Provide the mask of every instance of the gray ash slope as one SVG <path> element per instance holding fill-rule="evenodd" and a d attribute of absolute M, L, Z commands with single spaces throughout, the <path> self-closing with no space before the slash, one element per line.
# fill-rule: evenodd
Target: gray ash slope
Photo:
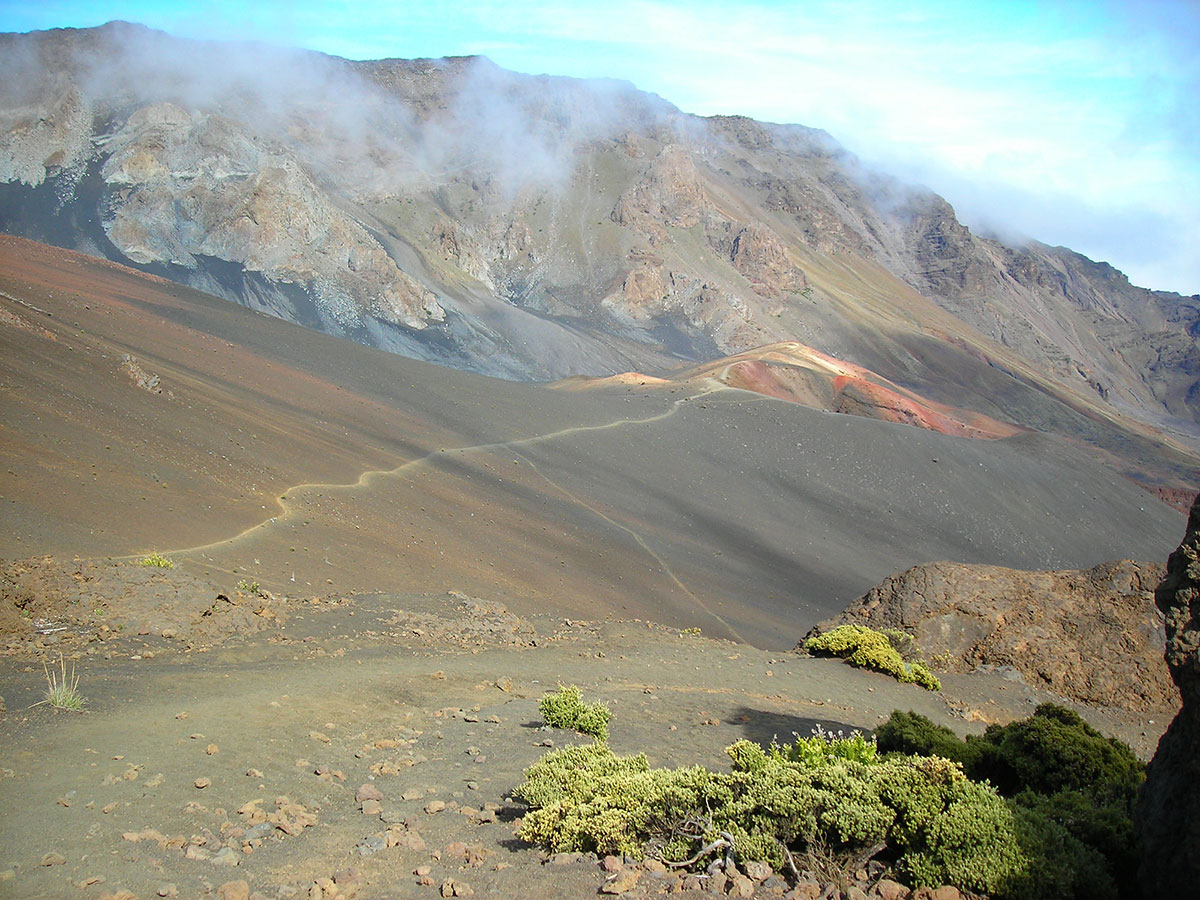
<path fill-rule="evenodd" d="M 18 299 L 0 320 L 0 412 L 14 439 L 0 442 L 6 530 L 0 536 L 0 557 L 123 557 L 162 551 L 206 577 L 257 581 L 270 590 L 407 591 L 436 597 L 455 591 L 503 603 L 519 614 L 550 613 L 576 618 L 635 617 L 781 649 L 893 572 L 937 558 L 1029 568 L 1082 568 L 1116 557 L 1158 558 L 1182 529 L 1183 516 L 1084 452 L 1053 436 L 1025 432 L 1002 440 L 977 440 L 809 408 L 714 382 L 613 382 L 576 391 L 464 373 L 336 339 L 98 259 L 10 237 L 0 237 L 0 291 Z M 158 394 L 137 383 L 121 360 L 127 353 L 160 379 Z"/>
<path fill-rule="evenodd" d="M 479 59 L 353 61 L 271 47 L 191 42 L 122 22 L 98 28 L 0 36 L 9 74 L 0 90 L 0 229 L 144 268 L 275 315 L 401 353 L 517 380 L 668 368 L 681 359 L 707 359 L 781 339 L 797 339 L 841 358 L 880 366 L 882 375 L 924 390 L 952 391 L 960 365 L 982 358 L 1010 370 L 1006 352 L 1089 401 L 1156 421 L 1194 423 L 1200 363 L 1195 341 L 1200 305 L 1196 299 L 1135 288 L 1119 272 L 1059 247 L 1004 245 L 969 232 L 941 197 L 867 170 L 822 131 L 726 117 L 699 119 L 625 83 L 517 75 Z M 878 354 L 879 343 L 918 335 L 943 344 L 938 354 Z"/>

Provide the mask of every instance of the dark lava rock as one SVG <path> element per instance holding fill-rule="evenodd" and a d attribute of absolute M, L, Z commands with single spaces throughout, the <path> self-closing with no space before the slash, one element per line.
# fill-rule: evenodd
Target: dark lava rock
<path fill-rule="evenodd" d="M 1025 571 L 1000 567 L 940 562 L 920 565 L 886 579 L 837 616 L 820 623 L 815 630 L 824 632 L 840 624 L 861 624 L 880 630 L 894 628 L 911 634 L 924 656 L 945 672 L 968 673 L 980 667 L 1013 669 L 1028 683 L 1080 702 L 1143 713 L 1178 710 L 1179 696 L 1161 655 L 1165 635 L 1162 612 L 1155 606 L 1153 591 L 1166 570 L 1161 564 L 1122 560 L 1079 571 Z"/>
<path fill-rule="evenodd" d="M 1141 855 L 1140 880 L 1144 897 L 1193 897 L 1200 881 L 1200 654 L 1200 495 L 1192 505 L 1184 540 L 1168 559 L 1166 575 L 1156 591 L 1155 602 L 1166 618 L 1166 662 L 1182 696 L 1183 706 L 1165 733 L 1150 764 L 1134 818 Z"/>

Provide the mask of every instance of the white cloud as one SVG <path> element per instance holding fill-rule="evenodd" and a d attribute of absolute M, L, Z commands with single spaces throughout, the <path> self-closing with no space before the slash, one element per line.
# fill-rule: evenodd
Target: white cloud
<path fill-rule="evenodd" d="M 114 0 L 111 13 L 198 37 L 248 36 L 358 58 L 485 53 L 501 65 L 527 72 L 624 78 L 694 114 L 729 113 L 823 128 L 855 152 L 900 176 L 916 178 L 940 191 L 974 223 L 990 222 L 1112 262 L 1140 283 L 1192 293 L 1200 290 L 1200 6 L 1192 0 L 1072 0 L 954 4 L 924 0 L 899 5 L 889 0 L 760 0 L 733 4 L 708 0 L 622 0 L 602 5 L 522 0 L 420 4 L 378 0 L 334 3 L 248 4 L 223 0 L 189 8 Z M 58 20 L 86 5 L 54 0 Z"/>
<path fill-rule="evenodd" d="M 976 224 L 987 221 L 1112 262 L 1142 284 L 1193 293 L 1200 290 L 1200 166 L 1195 87 L 1200 88 L 1200 68 L 1177 32 L 1186 35 L 1198 17 L 1178 5 L 1160 4 L 1160 24 L 1129 28 L 1133 10 L 1012 6 L 1025 17 L 1007 17 L 1004 4 L 975 20 L 976 7 L 943 13 L 899 14 L 882 4 L 683 4 L 628 0 L 603 8 L 528 9 L 511 31 L 533 39 L 512 52 L 497 51 L 497 61 L 528 71 L 560 71 L 623 76 L 698 114 L 737 113 L 824 128 L 857 153 L 903 176 L 920 178 L 959 205 Z M 1155 251 L 1139 229 L 1148 221 L 1157 222 Z M 522 46 L 541 48 L 535 57 Z M 604 69 L 613 60 L 625 67 Z"/>

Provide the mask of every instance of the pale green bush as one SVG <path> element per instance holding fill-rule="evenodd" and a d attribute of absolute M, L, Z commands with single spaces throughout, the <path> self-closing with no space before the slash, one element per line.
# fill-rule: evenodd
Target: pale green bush
<path fill-rule="evenodd" d="M 838 760 L 871 763 L 877 760 L 877 748 L 875 740 L 866 738 L 862 733 L 856 730 L 847 739 L 841 731 L 835 733 L 827 731 L 819 723 L 813 728 L 811 737 L 805 738 L 795 735 L 796 741 L 785 745 L 773 744 L 770 752 L 810 768 Z"/>
<path fill-rule="evenodd" d="M 785 872 L 790 861 L 817 847 L 846 857 L 881 844 L 896 874 L 914 886 L 949 884 L 1004 900 L 1047 900 L 1059 897 L 1110 898 L 1116 895 L 1097 855 L 1044 815 L 1007 803 L 990 785 L 969 781 L 958 764 L 938 757 L 893 757 L 863 762 L 822 754 L 812 766 L 746 740 L 727 747 L 733 770 L 724 774 L 696 766 L 673 769 L 650 767 L 644 754 L 623 758 L 601 743 L 552 751 L 526 771 L 524 782 L 513 794 L 530 805 L 517 836 L 556 852 L 588 852 L 657 858 L 699 870 L 725 851 L 742 861 L 762 860 Z"/>
<path fill-rule="evenodd" d="M 539 711 L 546 723 L 552 727 L 575 730 L 582 733 L 591 735 L 602 741 L 606 740 L 608 735 L 608 725 L 612 712 L 602 703 L 583 703 L 581 690 L 577 686 L 571 685 L 560 689 L 543 697 L 539 703 Z"/>
<path fill-rule="evenodd" d="M 860 625 L 841 625 L 828 632 L 807 639 L 804 648 L 811 652 L 825 653 L 843 658 L 852 665 L 888 674 L 905 683 L 915 683 L 928 690 L 937 691 L 941 689 L 940 681 L 924 663 L 917 659 L 907 662 L 888 635 Z M 910 645 L 905 648 L 909 652 L 914 652 Z"/>

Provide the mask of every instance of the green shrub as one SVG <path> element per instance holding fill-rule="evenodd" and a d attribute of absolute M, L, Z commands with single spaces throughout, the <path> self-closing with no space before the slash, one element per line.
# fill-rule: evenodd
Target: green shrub
<path fill-rule="evenodd" d="M 960 762 L 969 776 L 979 755 L 976 745 L 969 744 L 947 727 L 936 724 L 926 717 L 917 713 L 895 710 L 887 721 L 876 729 L 874 735 L 879 752 L 896 754 L 936 756 Z"/>
<path fill-rule="evenodd" d="M 975 781 L 989 781 L 1019 809 L 1029 813 L 1022 819 L 1026 843 L 1044 843 L 1038 859 L 1064 855 L 1088 867 L 1096 882 L 1088 889 L 1101 896 L 1116 883 L 1125 894 L 1132 890 L 1136 867 L 1132 822 L 1133 803 L 1144 776 L 1143 767 L 1127 745 L 1099 734 L 1070 709 L 1044 703 L 1030 717 L 1002 726 L 990 725 L 982 736 L 968 736 L 965 741 L 918 713 L 896 711 L 874 734 L 882 753 L 935 754 L 960 761 L 967 775 Z M 1049 873 L 1038 877 L 1050 884 L 1059 884 Z"/>
<path fill-rule="evenodd" d="M 838 760 L 852 761 L 868 764 L 877 762 L 877 747 L 875 738 L 868 739 L 860 731 L 854 731 L 848 739 L 841 731 L 834 733 L 828 732 L 819 724 L 813 728 L 811 737 L 803 738 L 796 734 L 794 742 L 782 745 L 772 744 L 771 753 L 811 768 Z"/>
<path fill-rule="evenodd" d="M 1004 896 L 1033 900 L 1056 900 L 1063 897 L 1102 900 L 1116 900 L 1118 893 L 1111 869 L 1111 860 L 1107 860 L 1094 848 L 1081 841 L 1060 824 L 1039 811 L 1010 800 L 1009 805 L 1013 814 L 1016 833 L 1022 852 L 1029 861 L 1028 866 L 1008 879 L 1003 886 Z"/>
<path fill-rule="evenodd" d="M 888 674 L 905 683 L 915 683 L 931 691 L 940 691 L 940 682 L 928 667 L 918 660 L 906 661 L 888 635 L 860 625 L 841 625 L 828 632 L 809 638 L 804 647 L 810 652 L 826 653 L 846 659 L 850 664 Z M 913 652 L 910 645 L 906 650 Z"/>
<path fill-rule="evenodd" d="M 174 569 L 174 562 L 169 558 L 164 556 L 156 551 L 145 557 L 140 560 L 139 564 L 146 567 L 153 567 L 167 569 Z"/>
<path fill-rule="evenodd" d="M 581 691 L 577 686 L 571 685 L 560 689 L 543 697 L 539 703 L 539 710 L 546 723 L 552 727 L 570 729 L 596 737 L 600 741 L 607 740 L 611 711 L 603 704 L 598 702 L 589 704 L 583 702 Z"/>
<path fill-rule="evenodd" d="M 1136 896 L 1138 861 L 1133 825 L 1130 812 L 1118 804 L 1100 805 L 1095 798 L 1081 791 L 1062 791 L 1049 795 L 1025 791 L 1013 797 L 1013 804 L 1041 817 L 1062 828 L 1085 847 L 1098 855 L 1097 871 L 1107 873 L 1118 887 L 1120 896 Z"/>
<path fill-rule="evenodd" d="M 530 805 L 517 835 L 556 852 L 578 851 L 655 857 L 701 869 L 725 849 L 721 835 L 732 837 L 732 851 L 739 860 L 762 860 L 784 868 L 786 850 L 794 855 L 816 846 L 847 854 L 883 842 L 896 871 L 916 886 L 949 883 L 998 898 L 1111 897 L 1111 887 L 1094 853 L 1056 824 L 1040 814 L 1006 802 L 991 786 L 969 781 L 956 763 L 935 757 L 893 757 L 866 763 L 825 756 L 813 767 L 744 740 L 727 748 L 733 771 L 719 774 L 700 767 L 650 768 L 644 755 L 619 757 L 603 744 L 554 750 L 528 769 L 516 795 Z"/>
<path fill-rule="evenodd" d="M 257 581 L 253 581 L 242 579 L 237 583 L 237 590 L 246 593 L 253 595 L 258 595 L 261 591 L 261 586 Z"/>
<path fill-rule="evenodd" d="M 1049 795 L 1062 791 L 1080 791 L 1092 797 L 1101 805 L 1116 803 L 1125 806 L 1130 813 L 1144 777 L 1144 767 L 1127 744 L 1104 736 L 1085 722 L 1073 710 L 1047 703 L 1038 706 L 1033 716 L 1002 726 L 989 726 L 981 738 L 967 739 L 979 742 L 980 754 L 970 773 L 972 777 L 989 779 L 1006 796 L 1028 791 Z"/>

